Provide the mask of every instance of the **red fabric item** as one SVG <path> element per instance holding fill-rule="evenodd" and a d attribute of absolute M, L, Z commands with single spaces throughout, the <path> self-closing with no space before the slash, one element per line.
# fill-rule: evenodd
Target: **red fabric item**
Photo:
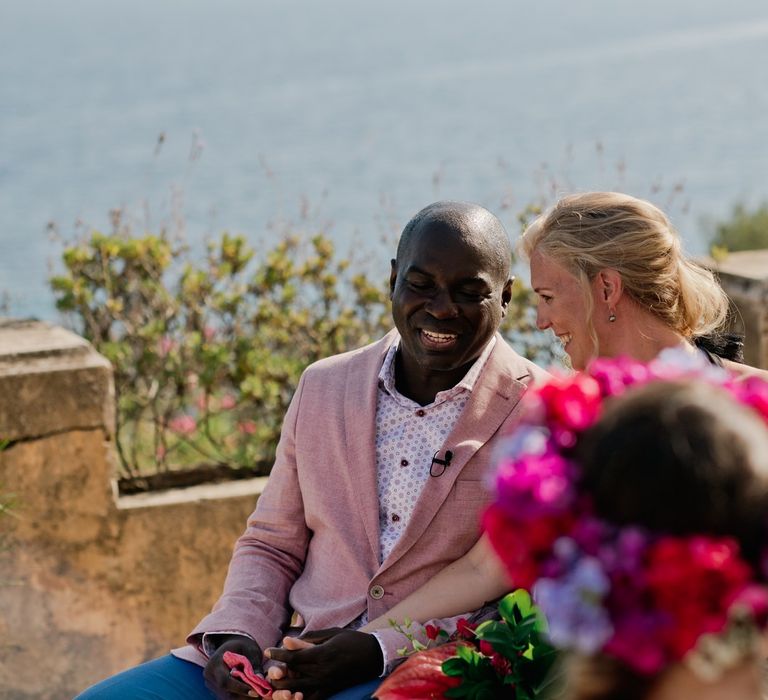
<path fill-rule="evenodd" d="M 271 698 L 273 690 L 268 681 L 264 678 L 262 674 L 255 672 L 249 659 L 242 655 L 227 650 L 223 655 L 223 661 L 230 669 L 230 675 L 242 681 L 248 685 L 262 698 Z"/>

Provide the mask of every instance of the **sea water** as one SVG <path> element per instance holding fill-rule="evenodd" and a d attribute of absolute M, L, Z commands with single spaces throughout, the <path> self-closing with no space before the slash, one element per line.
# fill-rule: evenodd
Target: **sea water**
<path fill-rule="evenodd" d="M 355 0 L 68 0 L 0 0 L 0 290 L 6 290 L 11 315 L 57 319 L 46 278 L 57 269 L 62 240 L 93 227 L 109 231 L 109 211 L 119 206 L 129 212 L 137 232 L 182 222 L 192 249 L 224 229 L 243 233 L 261 247 L 288 229 L 326 232 L 344 249 L 367 250 L 385 278 L 393 236 L 416 210 L 438 198 L 475 200 L 498 212 L 515 236 L 517 211 L 528 202 L 575 190 L 615 188 L 650 198 L 669 210 L 693 254 L 707 250 L 708 221 L 727 216 L 735 201 L 756 204 L 768 197 L 768 5 L 762 0 L 646 0 L 642 2 L 547 0 L 390 0 L 384 4 Z"/>

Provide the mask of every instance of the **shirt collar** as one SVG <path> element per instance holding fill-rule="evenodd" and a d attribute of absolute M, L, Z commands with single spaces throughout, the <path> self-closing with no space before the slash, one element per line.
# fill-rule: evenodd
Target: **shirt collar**
<path fill-rule="evenodd" d="M 461 390 L 472 391 L 496 343 L 496 335 L 494 335 L 462 379 L 452 388 L 444 392 L 439 392 L 438 396 L 444 393 L 453 393 Z M 391 395 L 397 395 L 398 393 L 395 387 L 395 359 L 400 340 L 400 334 L 396 334 L 388 350 L 378 376 L 379 384 Z"/>

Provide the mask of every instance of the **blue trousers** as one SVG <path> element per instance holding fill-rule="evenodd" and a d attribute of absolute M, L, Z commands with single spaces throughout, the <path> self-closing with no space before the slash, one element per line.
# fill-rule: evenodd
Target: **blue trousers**
<path fill-rule="evenodd" d="M 215 700 L 215 696 L 205 687 L 201 666 L 168 655 L 143 664 L 106 679 L 81 693 L 75 700 Z M 371 694 L 379 684 L 379 679 L 343 691 L 333 696 L 330 700 L 369 700 Z"/>

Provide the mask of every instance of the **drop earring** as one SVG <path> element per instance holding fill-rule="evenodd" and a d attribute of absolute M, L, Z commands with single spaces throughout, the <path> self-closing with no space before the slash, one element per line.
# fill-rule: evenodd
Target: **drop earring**
<path fill-rule="evenodd" d="M 608 320 L 611 323 L 615 322 L 617 317 L 614 310 L 610 310 Z"/>

